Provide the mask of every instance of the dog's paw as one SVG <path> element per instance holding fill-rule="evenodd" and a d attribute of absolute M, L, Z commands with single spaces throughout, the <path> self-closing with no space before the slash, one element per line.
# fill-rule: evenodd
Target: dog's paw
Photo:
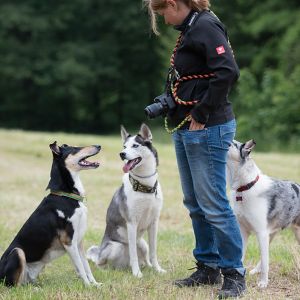
<path fill-rule="evenodd" d="M 86 257 L 87 259 L 92 261 L 96 264 L 98 264 L 99 248 L 98 246 L 92 246 L 87 250 L 86 255 Z"/>
<path fill-rule="evenodd" d="M 159 266 L 154 269 L 157 271 L 157 272 L 162 274 L 167 273 L 167 271 L 163 269 Z"/>
<path fill-rule="evenodd" d="M 261 272 L 260 268 L 257 268 L 257 267 L 253 269 L 248 273 L 251 275 L 253 275 Z"/>
<path fill-rule="evenodd" d="M 260 280 L 258 283 L 258 287 L 261 288 L 266 288 L 268 285 L 268 280 Z"/>
<path fill-rule="evenodd" d="M 137 271 L 133 271 L 133 275 L 138 278 L 142 278 L 143 276 L 142 272 L 139 270 Z"/>
<path fill-rule="evenodd" d="M 140 266 L 142 268 L 147 267 L 151 268 L 154 266 L 149 262 L 151 261 L 146 262 L 148 261 L 145 261 L 141 263 Z"/>
<path fill-rule="evenodd" d="M 97 287 L 95 288 L 99 288 L 104 284 L 99 282 L 94 281 L 96 282 L 92 282 L 92 286 Z"/>

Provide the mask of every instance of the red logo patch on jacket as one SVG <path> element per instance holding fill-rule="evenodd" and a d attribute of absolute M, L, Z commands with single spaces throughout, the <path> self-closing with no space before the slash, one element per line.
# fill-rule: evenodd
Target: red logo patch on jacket
<path fill-rule="evenodd" d="M 222 55 L 221 54 L 225 53 L 225 49 L 223 45 L 222 45 L 216 48 L 216 50 L 218 55 Z"/>

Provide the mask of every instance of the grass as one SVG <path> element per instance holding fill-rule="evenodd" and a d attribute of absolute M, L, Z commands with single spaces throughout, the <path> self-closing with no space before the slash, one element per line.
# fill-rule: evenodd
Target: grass
<path fill-rule="evenodd" d="M 142 270 L 144 277 L 140 279 L 133 278 L 129 270 L 98 269 L 91 263 L 92 270 L 96 279 L 104 283 L 101 288 L 86 288 L 76 276 L 70 261 L 66 255 L 48 265 L 41 274 L 36 284 L 9 289 L 0 285 L 0 299 L 167 299 L 215 299 L 220 287 L 204 287 L 189 289 L 179 289 L 171 285 L 172 279 L 184 277 L 190 273 L 187 269 L 194 266 L 192 252 L 194 241 L 190 220 L 187 212 L 182 203 L 182 196 L 173 148 L 164 135 L 160 136 L 158 130 L 154 136 L 160 159 L 159 173 L 164 195 L 164 206 L 161 213 L 158 240 L 158 255 L 161 266 L 167 270 L 167 274 L 157 275 L 154 271 L 147 269 Z M 102 148 L 100 155 L 101 167 L 96 170 L 83 172 L 81 177 L 88 196 L 87 206 L 89 211 L 88 222 L 88 230 L 85 237 L 85 248 L 100 242 L 105 226 L 105 214 L 112 195 L 121 182 L 122 170 L 122 163 L 118 156 L 122 147 L 120 138 L 116 136 L 81 135 L 58 133 L 36 133 L 13 130 L 0 130 L 0 256 L 22 225 L 46 194 L 45 188 L 48 182 L 51 163 L 51 155 L 48 145 L 56 140 L 60 143 L 79 145 L 101 144 Z M 299 299 L 300 291 L 300 259 L 299 248 L 292 234 L 288 229 L 277 235 L 271 245 L 270 256 L 270 284 L 266 290 L 259 290 L 256 285 L 258 276 L 247 276 L 248 293 L 243 299 Z M 257 163 L 264 172 L 275 177 L 294 180 L 300 182 L 300 155 L 294 154 L 264 153 L 254 153 L 253 155 Z M 255 266 L 259 257 L 257 241 L 253 236 L 250 240 L 245 265 L 249 270 Z"/>

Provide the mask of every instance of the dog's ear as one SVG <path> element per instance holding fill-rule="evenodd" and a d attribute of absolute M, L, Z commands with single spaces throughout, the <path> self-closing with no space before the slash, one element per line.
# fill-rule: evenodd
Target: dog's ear
<path fill-rule="evenodd" d="M 50 147 L 50 148 L 53 153 L 53 154 L 60 155 L 61 152 L 59 146 L 58 146 L 56 141 L 48 146 Z"/>
<path fill-rule="evenodd" d="M 139 134 L 140 134 L 145 141 L 149 141 L 152 142 L 152 134 L 150 129 L 147 125 L 143 123 L 140 128 Z"/>
<path fill-rule="evenodd" d="M 129 136 L 130 136 L 129 133 L 128 133 L 123 125 L 121 125 L 121 136 L 124 143 Z"/>
<path fill-rule="evenodd" d="M 242 157 L 245 158 L 249 155 L 254 148 L 256 144 L 256 142 L 252 139 L 248 141 L 244 144 L 244 148 L 243 146 L 241 153 L 242 151 Z"/>

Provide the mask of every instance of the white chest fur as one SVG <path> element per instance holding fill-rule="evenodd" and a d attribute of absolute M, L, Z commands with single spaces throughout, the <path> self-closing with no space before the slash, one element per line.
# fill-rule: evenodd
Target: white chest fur
<path fill-rule="evenodd" d="M 72 217 L 68 219 L 72 224 L 74 230 L 74 234 L 72 242 L 74 241 L 81 242 L 85 233 L 87 226 L 87 207 L 81 202 L 79 202 L 79 207 L 75 209 L 74 213 Z"/>
<path fill-rule="evenodd" d="M 241 223 L 250 231 L 257 231 L 261 228 L 267 228 L 267 221 L 268 203 L 267 199 L 263 196 L 266 190 L 270 189 L 271 181 L 269 177 L 265 175 L 261 174 L 259 179 L 257 183 L 250 189 L 238 194 L 242 197 L 242 201 L 236 201 L 236 195 L 237 195 L 235 191 L 232 192 L 232 200 L 234 207 L 234 211 L 238 218 L 240 223 Z"/>
<path fill-rule="evenodd" d="M 145 193 L 133 191 L 132 186 L 128 178 L 124 176 L 124 192 L 126 196 L 126 202 L 127 208 L 126 215 L 123 216 L 127 222 L 135 222 L 138 226 L 138 230 L 142 231 L 148 228 L 151 223 L 156 219 L 159 218 L 160 211 L 163 203 L 163 199 L 160 185 L 158 182 L 157 189 L 157 193 Z"/>
<path fill-rule="evenodd" d="M 73 172 L 71 171 L 72 178 L 74 182 L 74 187 L 77 189 L 81 196 L 84 196 L 85 195 L 85 191 L 79 176 L 79 173 L 77 172 Z"/>

